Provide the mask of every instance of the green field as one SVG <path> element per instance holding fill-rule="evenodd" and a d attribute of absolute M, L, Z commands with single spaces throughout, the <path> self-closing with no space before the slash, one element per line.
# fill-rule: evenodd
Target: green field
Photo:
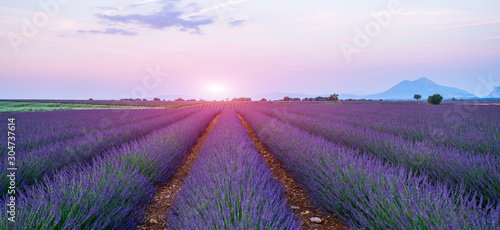
<path fill-rule="evenodd" d="M 80 104 L 56 103 L 29 102 L 20 102 L 0 101 L 0 113 L 13 113 L 22 112 L 45 111 L 68 110 L 100 109 L 146 109 L 144 108 L 152 109 L 156 108 L 158 109 L 166 107 L 157 107 L 135 106 L 130 106 L 108 105 L 102 105 Z"/>

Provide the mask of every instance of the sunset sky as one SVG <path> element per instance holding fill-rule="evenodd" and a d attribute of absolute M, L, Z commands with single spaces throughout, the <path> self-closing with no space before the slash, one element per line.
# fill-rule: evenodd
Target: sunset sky
<path fill-rule="evenodd" d="M 217 0 L 196 1 L 174 0 L 109 0 L 105 1 L 47 0 L 17 0 L 0 2 L 0 99 L 26 98 L 55 99 L 114 99 L 126 97 L 153 97 L 161 95 L 187 95 L 194 98 L 217 99 L 226 97 L 247 96 L 276 92 L 283 92 L 319 95 L 336 92 L 363 95 L 381 92 L 404 80 L 412 80 L 425 77 L 439 84 L 463 89 L 474 94 L 485 79 L 495 86 L 500 86 L 500 2 L 496 0 L 467 1 L 463 0 L 421 1 L 368 0 L 352 1 L 322 0 L 311 1 Z M 357 39 L 361 34 L 370 40 Z"/>

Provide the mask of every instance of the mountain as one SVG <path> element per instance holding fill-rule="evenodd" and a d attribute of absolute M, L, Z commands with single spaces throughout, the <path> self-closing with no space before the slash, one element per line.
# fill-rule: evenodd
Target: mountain
<path fill-rule="evenodd" d="M 416 94 L 422 95 L 422 100 L 426 100 L 428 96 L 435 94 L 441 94 L 446 99 L 450 99 L 454 97 L 458 99 L 467 99 L 476 98 L 475 96 L 461 89 L 439 85 L 426 78 L 422 78 L 412 81 L 405 80 L 386 91 L 381 93 L 363 96 L 359 96 L 350 94 L 339 94 L 339 99 L 382 99 L 405 100 L 413 100 L 413 96 Z M 330 95 L 312 95 L 296 93 L 272 92 L 274 93 L 258 94 L 260 95 L 251 96 L 252 100 L 257 101 L 263 98 L 270 100 L 277 100 L 282 99 L 286 96 L 293 98 L 314 98 L 318 96 L 327 97 Z M 156 96 L 161 99 L 170 100 L 174 100 L 178 98 L 189 99 L 198 99 L 187 95 L 161 95 L 163 96 Z M 493 91 L 487 98 L 500 98 L 500 87 L 496 87 Z M 152 97 L 147 99 L 153 99 Z"/>
<path fill-rule="evenodd" d="M 403 81 L 386 91 L 381 93 L 369 95 L 363 98 L 370 99 L 406 99 L 411 100 L 415 94 L 420 94 L 424 100 L 429 96 L 435 94 L 440 94 L 446 99 L 450 99 L 454 97 L 458 99 L 465 98 L 471 98 L 475 96 L 463 90 L 457 88 L 442 86 L 437 84 L 430 80 L 426 78 L 421 78 L 412 82 L 407 80 Z"/>
<path fill-rule="evenodd" d="M 500 86 L 495 88 L 494 89 L 490 94 L 491 95 L 486 96 L 489 98 L 500 98 Z"/>

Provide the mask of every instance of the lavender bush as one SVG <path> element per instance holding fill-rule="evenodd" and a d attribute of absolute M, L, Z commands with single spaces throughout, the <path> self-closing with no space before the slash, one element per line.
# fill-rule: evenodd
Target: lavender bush
<path fill-rule="evenodd" d="M 496 203 L 500 202 L 500 158 L 490 154 L 484 154 L 478 155 L 460 151 L 456 149 L 447 147 L 430 145 L 425 142 L 411 142 L 401 137 L 386 133 L 375 131 L 368 128 L 301 115 L 278 113 L 261 110 L 265 113 L 273 116 L 317 135 L 321 136 L 330 141 L 353 148 L 357 149 L 391 163 L 404 166 L 418 173 L 426 173 L 434 182 L 439 183 L 443 182 L 453 187 L 463 183 L 470 192 L 479 194 L 489 201 Z"/>
<path fill-rule="evenodd" d="M 19 170 L 16 176 L 16 182 L 20 185 L 18 189 L 31 185 L 45 176 L 49 176 L 57 170 L 72 164 L 82 163 L 87 162 L 96 156 L 102 155 L 106 151 L 138 138 L 141 138 L 155 130 L 169 125 L 190 115 L 200 110 L 186 110 L 181 112 L 176 112 L 172 114 L 167 113 L 160 117 L 154 119 L 131 123 L 127 125 L 117 127 L 100 132 L 96 132 L 90 135 L 72 139 L 68 141 L 57 142 L 37 149 L 33 149 L 28 152 L 19 152 L 15 155 Z M 4 193 L 7 189 L 9 181 L 8 177 L 0 177 L 0 192 Z M 0 173 L 6 174 L 5 161 L 1 161 Z"/>
<path fill-rule="evenodd" d="M 20 113 L 6 114 L 0 114 L 1 121 L 6 121 L 8 117 L 17 117 L 17 122 L 16 139 L 18 143 L 17 151 L 25 152 L 34 148 L 39 148 L 43 146 L 80 137 L 108 129 L 126 125 L 132 123 L 138 123 L 162 116 L 169 116 L 183 110 L 156 110 L 150 109 L 148 110 L 95 110 L 73 111 L 41 112 Z M 5 153 L 2 147 L 0 157 Z"/>
<path fill-rule="evenodd" d="M 273 179 L 272 173 L 258 152 L 245 129 L 233 110 L 225 110 L 220 117 L 210 136 L 206 141 L 200 153 L 199 159 L 195 162 L 189 176 L 186 180 L 168 217 L 169 229 L 301 229 L 301 223 L 288 205 L 281 185 Z"/>
<path fill-rule="evenodd" d="M 219 111 L 212 110 L 198 113 L 187 119 L 182 120 L 155 132 L 142 139 L 109 152 L 105 156 L 95 158 L 89 166 L 68 168 L 57 173 L 52 177 L 44 177 L 42 181 L 19 195 L 17 200 L 18 216 L 15 223 L 7 222 L 6 215 L 4 208 L 0 213 L 0 229 L 135 229 L 137 225 L 143 222 L 146 205 L 154 196 L 155 185 L 164 183 L 174 174 L 176 166 L 180 163 L 196 140 L 203 132 L 213 118 Z M 0 202 L 3 207 L 6 202 Z"/>
<path fill-rule="evenodd" d="M 381 229 L 499 229 L 499 208 L 476 200 L 474 194 L 467 193 L 462 187 L 450 188 L 442 184 L 432 184 L 425 174 L 417 175 L 404 167 L 390 165 L 346 147 L 340 146 L 291 125 L 262 114 L 253 110 L 238 110 L 241 114 L 258 134 L 259 137 L 264 143 L 277 157 L 287 170 L 291 171 L 302 187 L 309 192 L 313 201 L 328 213 L 332 214 L 338 214 L 347 225 L 353 228 Z"/>
<path fill-rule="evenodd" d="M 369 128 L 378 131 L 385 132 L 402 137 L 411 141 L 425 141 L 433 145 L 449 147 L 476 154 L 492 154 L 500 157 L 500 121 L 498 117 L 500 106 L 472 105 L 466 106 L 462 105 L 446 106 L 437 107 L 428 105 L 348 105 L 326 106 L 303 106 L 288 107 L 285 111 L 289 113 L 311 116 L 331 121 Z"/>

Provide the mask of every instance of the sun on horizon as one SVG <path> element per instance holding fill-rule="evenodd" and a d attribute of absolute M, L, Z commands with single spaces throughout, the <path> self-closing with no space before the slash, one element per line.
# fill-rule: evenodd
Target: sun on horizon
<path fill-rule="evenodd" d="M 212 83 L 208 85 L 208 91 L 212 94 L 219 95 L 223 94 L 226 90 L 226 87 L 223 85 L 219 83 Z"/>

